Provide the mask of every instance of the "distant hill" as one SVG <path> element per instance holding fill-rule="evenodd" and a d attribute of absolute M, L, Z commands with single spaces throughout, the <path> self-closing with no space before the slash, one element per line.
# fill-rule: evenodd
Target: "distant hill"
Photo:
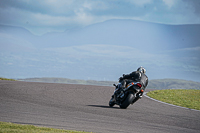
<path fill-rule="evenodd" d="M 188 81 L 189 80 L 173 79 L 159 79 L 155 80 L 150 80 L 148 87 L 148 88 L 157 89 L 200 89 L 200 82 Z"/>
<path fill-rule="evenodd" d="M 200 24 L 186 25 L 170 25 L 131 20 L 123 20 L 115 19 L 95 24 L 83 28 L 67 30 L 59 33 L 57 32 L 45 34 L 41 36 L 34 35 L 26 29 L 22 27 L 11 26 L 7 25 L 0 25 L 0 75 L 4 77 L 18 79 L 16 78 L 39 77 L 60 77 L 74 79 L 81 79 L 88 80 L 92 79 L 100 81 L 109 80 L 107 81 L 112 81 L 120 77 L 123 73 L 126 74 L 135 70 L 140 66 L 144 66 L 147 70 L 147 74 L 150 79 L 163 79 L 168 78 L 190 80 L 200 82 Z"/>
<path fill-rule="evenodd" d="M 162 24 L 147 22 L 132 20 L 126 20 L 114 19 L 110 20 L 104 22 L 98 23 L 85 27 L 81 29 L 68 30 L 64 32 L 60 33 L 49 33 L 44 35 L 40 37 L 40 41 L 36 45 L 39 47 L 44 47 L 48 48 L 53 47 L 53 48 L 62 47 L 77 46 L 81 46 L 91 44 L 102 44 L 118 46 L 124 46 L 133 47 L 140 50 L 142 46 L 142 51 L 149 52 L 158 52 L 158 51 L 179 49 L 200 46 L 198 42 L 200 42 L 199 33 L 200 35 L 200 24 L 186 25 L 170 25 Z"/>
<path fill-rule="evenodd" d="M 115 83 L 116 83 L 118 82 L 108 81 L 104 81 L 88 80 L 80 80 L 76 79 L 60 78 L 28 78 L 24 79 L 17 79 L 20 81 L 34 82 L 38 82 L 53 83 L 57 83 L 72 84 L 79 84 L 88 85 L 92 85 L 107 86 L 111 86 Z"/>
<path fill-rule="evenodd" d="M 184 80 L 176 79 L 159 79 L 155 80 L 150 80 L 148 85 L 147 88 L 150 89 L 200 89 L 200 82 L 196 82 Z M 115 83 L 116 84 L 119 82 L 115 81 L 104 81 L 86 80 L 77 80 L 73 79 L 59 78 L 28 78 L 26 79 L 20 79 L 20 81 L 34 82 L 38 82 L 55 83 L 73 84 L 94 85 L 105 86 L 111 86 Z"/>

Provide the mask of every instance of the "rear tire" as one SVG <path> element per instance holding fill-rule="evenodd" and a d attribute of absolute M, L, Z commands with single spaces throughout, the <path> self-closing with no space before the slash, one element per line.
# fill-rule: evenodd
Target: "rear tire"
<path fill-rule="evenodd" d="M 127 97 L 122 103 L 120 106 L 120 108 L 125 109 L 131 104 L 135 97 L 131 92 Z"/>

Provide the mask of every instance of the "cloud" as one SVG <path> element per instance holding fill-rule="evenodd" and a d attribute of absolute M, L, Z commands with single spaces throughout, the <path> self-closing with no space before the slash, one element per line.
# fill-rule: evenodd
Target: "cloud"
<path fill-rule="evenodd" d="M 44 33 L 46 29 L 58 31 L 58 29 L 68 29 L 76 27 L 81 27 L 111 19 L 134 19 L 146 21 L 156 22 L 168 24 L 189 24 L 200 23 L 200 0 L 159 0 L 123 0 L 125 1 L 117 0 L 64 0 L 60 1 L 54 0 L 5 0 L 0 2 L 0 24 L 7 24 L 25 27 L 25 28 L 30 29 L 44 28 Z M 36 34 L 41 34 L 40 32 Z"/>
<path fill-rule="evenodd" d="M 181 51 L 200 51 L 200 47 L 193 47 L 189 48 L 179 49 Z"/>
<path fill-rule="evenodd" d="M 174 5 L 176 1 L 172 0 L 163 0 L 164 3 L 170 8 Z"/>
<path fill-rule="evenodd" d="M 199 16 L 197 17 L 200 17 L 199 13 L 200 15 L 200 0 L 183 0 L 183 2 L 184 2 L 188 5 L 187 8 L 189 8 L 193 9 L 193 12 Z"/>
<path fill-rule="evenodd" d="M 149 4 L 153 2 L 153 0 L 128 0 L 129 2 L 135 4 L 137 6 L 144 6 L 145 4 Z"/>

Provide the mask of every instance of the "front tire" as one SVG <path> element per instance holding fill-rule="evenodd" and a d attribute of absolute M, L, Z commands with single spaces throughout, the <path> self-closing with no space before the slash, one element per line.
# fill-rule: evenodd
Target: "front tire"
<path fill-rule="evenodd" d="M 125 109 L 131 104 L 135 97 L 134 94 L 130 93 L 125 100 L 124 100 L 120 106 L 120 108 Z"/>
<path fill-rule="evenodd" d="M 113 97 L 112 97 L 109 102 L 109 106 L 112 107 L 115 105 L 115 102 Z"/>

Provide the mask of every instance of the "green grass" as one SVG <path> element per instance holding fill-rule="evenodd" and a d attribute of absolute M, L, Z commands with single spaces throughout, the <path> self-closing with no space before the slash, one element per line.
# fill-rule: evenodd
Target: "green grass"
<path fill-rule="evenodd" d="M 23 125 L 11 123 L 4 122 L 0 122 L 0 133 L 86 133 L 88 132 L 78 131 L 74 131 L 66 130 L 58 129 L 50 128 L 42 127 L 38 127 L 31 125 Z"/>
<path fill-rule="evenodd" d="M 193 109 L 200 110 L 200 90 L 194 90 L 176 89 L 167 89 L 165 90 L 159 90 L 151 91 L 147 93 L 148 96 L 161 101 L 172 104 L 176 105 Z"/>
<path fill-rule="evenodd" d="M 0 80 L 7 80 L 11 81 L 15 81 L 17 80 L 11 79 L 9 79 L 0 77 Z"/>

